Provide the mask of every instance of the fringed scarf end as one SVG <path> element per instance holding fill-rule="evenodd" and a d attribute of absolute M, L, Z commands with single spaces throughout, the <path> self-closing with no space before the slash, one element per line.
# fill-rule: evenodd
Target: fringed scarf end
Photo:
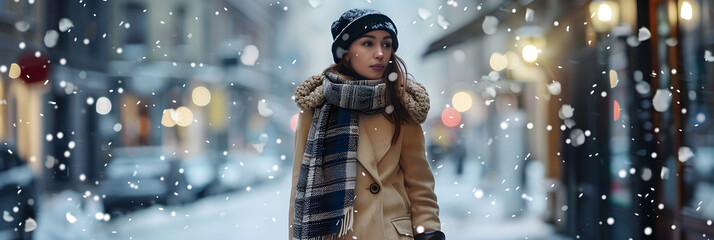
<path fill-rule="evenodd" d="M 344 218 L 339 221 L 340 227 L 337 233 L 325 236 L 320 236 L 307 239 L 309 240 L 332 240 L 341 238 L 346 235 L 349 231 L 353 230 L 354 216 L 354 207 L 350 207 L 344 210 Z M 298 238 L 293 238 L 294 240 L 298 240 Z"/>
<path fill-rule="evenodd" d="M 346 235 L 348 231 L 353 230 L 354 212 L 354 207 L 350 207 L 345 209 L 343 218 L 341 221 L 340 229 L 338 231 L 338 237 L 342 237 Z"/>

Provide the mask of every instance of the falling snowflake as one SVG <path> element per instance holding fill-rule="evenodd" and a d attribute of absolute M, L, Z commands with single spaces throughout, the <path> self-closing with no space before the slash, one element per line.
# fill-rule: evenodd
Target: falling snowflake
<path fill-rule="evenodd" d="M 533 9 L 529 8 L 526 9 L 525 17 L 525 21 L 528 22 L 533 22 L 534 20 L 534 13 L 535 13 Z"/>
<path fill-rule="evenodd" d="M 59 29 L 61 32 L 65 32 L 69 30 L 70 28 L 74 27 L 74 26 L 71 20 L 66 18 L 61 18 L 59 21 Z"/>
<path fill-rule="evenodd" d="M 678 160 L 681 162 L 685 162 L 695 155 L 693 154 L 692 149 L 686 146 L 683 146 L 679 148 L 678 153 Z"/>
<path fill-rule="evenodd" d="M 308 0 L 308 2 L 312 8 L 317 8 L 322 4 L 321 0 Z"/>
<path fill-rule="evenodd" d="M 497 18 L 493 16 L 487 16 L 484 18 L 484 22 L 482 24 L 482 28 L 485 34 L 490 35 L 492 35 L 496 33 L 498 25 L 499 22 Z"/>
<path fill-rule="evenodd" d="M 705 52 L 704 57 L 705 61 L 710 62 L 714 62 L 714 56 L 712 56 L 712 52 L 708 50 L 705 50 Z"/>
<path fill-rule="evenodd" d="M 641 27 L 638 32 L 638 35 L 637 40 L 641 42 L 645 41 L 651 38 L 651 33 L 648 28 L 644 27 Z"/>
<path fill-rule="evenodd" d="M 573 108 L 568 104 L 564 104 L 558 112 L 559 118 L 563 119 L 567 119 L 572 117 L 574 113 L 574 108 Z"/>
<path fill-rule="evenodd" d="M 418 16 L 423 20 L 425 20 L 429 18 L 432 14 L 428 9 L 420 8 L 418 10 Z"/>
<path fill-rule="evenodd" d="M 450 24 L 445 18 L 444 16 L 440 15 L 437 16 L 437 21 L 438 25 L 442 27 L 442 29 L 444 29 L 446 30 Z"/>
<path fill-rule="evenodd" d="M 669 109 L 672 96 L 669 90 L 665 89 L 657 89 L 652 101 L 654 107 L 656 111 L 660 112 L 664 112 L 668 110 Z"/>
<path fill-rule="evenodd" d="M 547 88 L 550 94 L 553 95 L 559 95 L 561 92 L 561 85 L 559 82 L 555 81 L 547 85 Z"/>

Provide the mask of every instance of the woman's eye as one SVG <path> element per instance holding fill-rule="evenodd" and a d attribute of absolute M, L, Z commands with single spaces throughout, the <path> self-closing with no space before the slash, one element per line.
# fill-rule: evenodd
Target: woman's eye
<path fill-rule="evenodd" d="M 385 42 L 384 47 L 386 47 L 388 48 L 392 46 L 391 43 L 386 43 Z"/>
<path fill-rule="evenodd" d="M 365 42 L 364 41 L 362 45 L 367 46 L 372 46 L 372 42 L 368 41 Z"/>

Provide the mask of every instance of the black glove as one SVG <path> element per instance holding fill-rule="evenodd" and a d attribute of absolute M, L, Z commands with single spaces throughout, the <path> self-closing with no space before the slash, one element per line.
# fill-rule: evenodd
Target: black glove
<path fill-rule="evenodd" d="M 440 231 L 436 230 L 432 231 L 424 232 L 415 236 L 414 240 L 445 240 L 446 238 L 444 233 Z"/>

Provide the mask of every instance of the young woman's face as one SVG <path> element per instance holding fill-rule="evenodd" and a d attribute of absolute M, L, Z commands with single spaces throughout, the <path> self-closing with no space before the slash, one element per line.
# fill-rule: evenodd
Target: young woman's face
<path fill-rule="evenodd" d="M 361 76 L 367 79 L 381 79 L 392 54 L 392 37 L 387 31 L 381 30 L 375 30 L 364 34 L 361 36 L 351 44 L 346 57 L 354 71 Z"/>

